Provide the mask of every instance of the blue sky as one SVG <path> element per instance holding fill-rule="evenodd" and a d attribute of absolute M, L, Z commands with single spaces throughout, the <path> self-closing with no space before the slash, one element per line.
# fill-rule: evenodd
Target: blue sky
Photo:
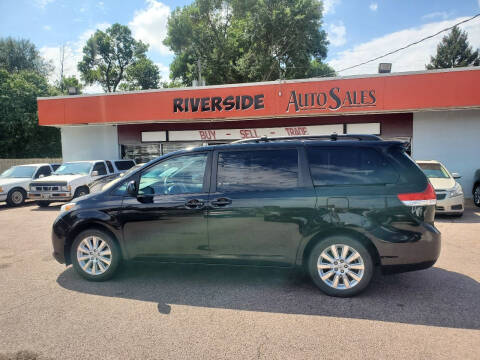
<path fill-rule="evenodd" d="M 67 61 L 66 68 L 68 73 L 77 74 L 75 65 L 81 56 L 81 48 L 88 37 L 98 28 L 104 29 L 110 24 L 117 22 L 130 25 L 135 37 L 150 43 L 149 57 L 160 66 L 163 77 L 167 76 L 172 56 L 162 44 L 169 12 L 176 7 L 191 3 L 184 0 L 179 1 L 135 0 L 124 1 L 104 0 L 71 1 L 63 0 L 0 0 L 0 36 L 10 36 L 29 39 L 37 45 L 43 56 L 58 64 L 59 48 L 63 43 L 66 47 Z M 437 0 L 433 1 L 421 0 L 325 0 L 324 28 L 329 35 L 330 43 L 327 61 L 337 70 L 355 64 L 386 52 L 433 33 L 441 29 L 480 12 L 480 0 Z M 436 45 L 441 38 L 439 37 L 384 60 L 393 62 L 393 71 L 422 70 L 430 55 L 435 52 Z M 480 17 L 462 27 L 469 33 L 470 41 L 475 48 L 480 47 Z M 342 75 L 368 73 L 375 72 L 377 64 L 371 64 L 351 71 L 343 72 Z M 52 80 L 58 75 L 52 74 Z"/>

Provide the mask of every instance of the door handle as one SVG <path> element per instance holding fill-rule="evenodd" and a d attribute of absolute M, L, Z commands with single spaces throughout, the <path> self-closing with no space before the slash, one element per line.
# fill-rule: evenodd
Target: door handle
<path fill-rule="evenodd" d="M 219 198 L 212 201 L 211 202 L 212 205 L 219 207 L 228 205 L 232 203 L 232 200 L 227 198 Z"/>
<path fill-rule="evenodd" d="M 201 208 L 204 206 L 204 202 L 200 200 L 196 199 L 191 199 L 185 203 L 185 206 L 190 209 L 196 209 Z"/>

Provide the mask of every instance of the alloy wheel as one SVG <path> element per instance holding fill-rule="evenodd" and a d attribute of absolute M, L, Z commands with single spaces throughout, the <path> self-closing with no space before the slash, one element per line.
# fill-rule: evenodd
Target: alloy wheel
<path fill-rule="evenodd" d="M 321 280 L 329 286 L 335 289 L 342 290 L 351 288 L 357 285 L 363 278 L 365 268 L 364 261 L 359 252 L 352 247 L 345 244 L 334 244 L 323 250 L 318 259 L 317 264 L 318 272 Z"/>
<path fill-rule="evenodd" d="M 110 247 L 106 241 L 97 236 L 88 236 L 80 242 L 77 248 L 77 257 L 78 263 L 84 272 L 91 275 L 100 275 L 106 272 L 110 266 L 112 261 L 112 253 Z"/>

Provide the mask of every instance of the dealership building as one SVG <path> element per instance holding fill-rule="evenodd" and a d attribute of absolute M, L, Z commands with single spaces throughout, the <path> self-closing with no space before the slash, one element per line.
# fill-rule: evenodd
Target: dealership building
<path fill-rule="evenodd" d="M 410 142 L 411 155 L 416 160 L 439 160 L 451 171 L 462 174 L 460 181 L 467 197 L 471 197 L 474 173 L 480 166 L 480 69 L 473 67 L 443 70 L 359 76 L 309 79 L 171 89 L 165 89 L 119 93 L 38 98 L 39 125 L 59 127 L 61 131 L 63 161 L 101 159 L 132 158 L 141 163 L 171 151 L 198 145 L 225 143 L 244 138 L 309 135 L 350 134 L 376 134 L 385 139 L 397 139 Z"/>

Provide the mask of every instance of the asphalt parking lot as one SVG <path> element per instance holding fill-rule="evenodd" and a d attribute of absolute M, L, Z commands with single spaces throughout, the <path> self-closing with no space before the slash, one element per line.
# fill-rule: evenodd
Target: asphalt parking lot
<path fill-rule="evenodd" d="M 356 298 L 346 299 L 330 298 L 315 288 L 306 277 L 295 271 L 282 269 L 162 264 L 126 264 L 116 278 L 107 283 L 89 283 L 78 277 L 73 270 L 55 262 L 51 256 L 50 227 L 59 210 L 59 206 L 42 209 L 28 203 L 25 207 L 12 209 L 0 205 L 0 354 L 28 350 L 55 359 L 93 358 L 112 359 L 258 359 L 362 358 L 417 359 L 479 359 L 480 350 L 480 209 L 470 207 L 462 218 L 439 218 L 436 223 L 443 235 L 442 254 L 435 267 L 427 270 L 388 276 L 378 276 L 366 292 Z"/>

